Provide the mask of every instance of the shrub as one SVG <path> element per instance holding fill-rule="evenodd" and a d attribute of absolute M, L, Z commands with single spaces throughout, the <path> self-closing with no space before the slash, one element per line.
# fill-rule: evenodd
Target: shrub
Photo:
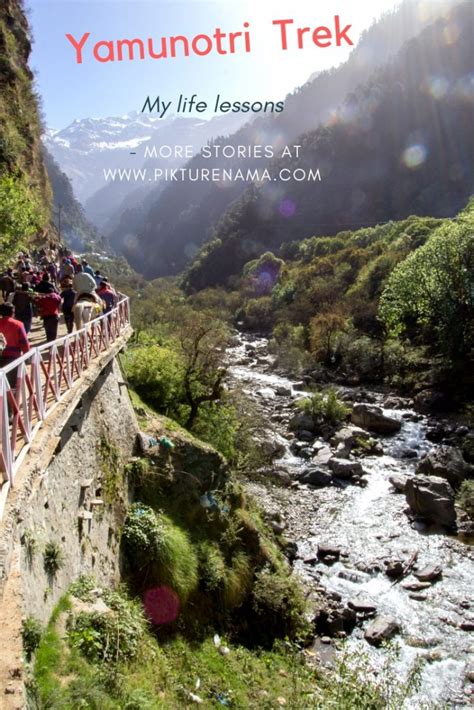
<path fill-rule="evenodd" d="M 203 542 L 200 546 L 199 552 L 200 562 L 200 575 L 204 588 L 210 591 L 214 591 L 222 586 L 226 573 L 226 567 L 224 558 L 218 544 L 209 542 Z"/>
<path fill-rule="evenodd" d="M 258 620 L 259 631 L 262 638 L 271 641 L 275 638 L 283 638 L 288 637 L 293 639 L 305 634 L 307 630 L 307 623 L 305 619 L 305 612 L 306 606 L 303 591 L 298 580 L 291 576 L 280 573 L 276 574 L 267 569 L 263 569 L 256 576 L 252 597 L 252 606 Z"/>
<path fill-rule="evenodd" d="M 22 628 L 22 635 L 23 647 L 27 660 L 31 660 L 31 658 L 40 643 L 42 634 L 42 628 L 40 622 L 36 619 L 32 617 L 29 617 L 23 621 Z"/>
<path fill-rule="evenodd" d="M 474 480 L 464 480 L 461 485 L 458 493 L 457 500 L 458 505 L 464 510 L 470 519 L 474 520 Z"/>
<path fill-rule="evenodd" d="M 129 554 L 129 560 L 132 568 L 140 571 L 140 578 L 147 579 L 148 586 L 164 584 L 172 588 L 180 598 L 181 602 L 185 602 L 198 585 L 198 558 L 186 532 L 175 524 L 163 513 L 156 513 L 152 508 L 139 504 L 133 504 L 128 514 L 123 530 L 123 539 Z"/>
<path fill-rule="evenodd" d="M 306 413 L 312 416 L 317 420 L 336 426 L 344 421 L 351 410 L 338 398 L 334 389 L 330 389 L 325 397 L 322 393 L 313 393 L 310 397 L 298 401 L 296 405 Z"/>
<path fill-rule="evenodd" d="M 130 383 L 141 397 L 159 411 L 166 413 L 174 411 L 174 403 L 181 400 L 183 380 L 183 364 L 179 354 L 169 348 L 156 345 L 136 347 L 129 352 L 125 361 L 125 373 Z"/>
<path fill-rule="evenodd" d="M 26 181 L 9 176 L 1 176 L 0 181 L 0 248 L 2 264 L 6 264 L 11 256 L 19 251 L 25 243 L 25 239 L 35 232 L 41 225 L 43 215 L 38 201 L 27 186 Z"/>
<path fill-rule="evenodd" d="M 51 541 L 46 544 L 43 554 L 43 565 L 46 573 L 52 577 L 54 577 L 61 567 L 63 566 L 64 562 L 62 551 L 57 543 Z"/>
<path fill-rule="evenodd" d="M 94 577 L 86 575 L 82 575 L 73 583 L 72 583 L 69 589 L 69 593 L 73 596 L 83 601 L 91 601 L 92 597 L 90 593 L 98 586 Z"/>
<path fill-rule="evenodd" d="M 227 609 L 235 609 L 242 605 L 249 594 L 251 589 L 254 573 L 249 557 L 243 552 L 239 552 L 234 555 L 230 568 L 227 568 L 224 579 L 223 592 L 223 602 Z"/>
<path fill-rule="evenodd" d="M 122 538 L 130 552 L 145 555 L 148 560 L 153 561 L 159 558 L 163 543 L 164 534 L 162 526 L 153 508 L 137 503 L 132 505 L 128 513 L 123 530 Z"/>
<path fill-rule="evenodd" d="M 134 659 L 138 653 L 141 641 L 147 632 L 147 624 L 140 601 L 129 600 L 121 592 L 109 592 L 104 593 L 104 601 L 111 609 L 113 613 L 81 612 L 71 620 L 69 628 L 69 640 L 72 646 L 80 650 L 85 657 L 92 661 L 100 661 L 117 663 Z"/>

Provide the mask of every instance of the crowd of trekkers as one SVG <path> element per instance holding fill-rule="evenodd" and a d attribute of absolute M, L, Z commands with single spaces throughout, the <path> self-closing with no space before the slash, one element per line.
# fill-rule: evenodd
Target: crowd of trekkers
<path fill-rule="evenodd" d="M 17 262 L 0 276 L 0 367 L 4 367 L 30 349 L 29 334 L 31 330 L 34 316 L 42 320 L 47 343 L 58 338 L 58 328 L 62 314 L 68 334 L 74 330 L 74 308 L 78 302 L 92 302 L 97 315 L 110 312 L 117 303 L 117 294 L 107 277 L 98 270 L 94 270 L 85 259 L 78 259 L 66 248 L 52 244 L 47 248 L 18 254 Z"/>

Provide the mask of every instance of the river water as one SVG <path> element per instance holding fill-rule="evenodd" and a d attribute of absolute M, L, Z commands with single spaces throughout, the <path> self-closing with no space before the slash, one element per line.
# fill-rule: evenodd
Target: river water
<path fill-rule="evenodd" d="M 473 549 L 455 537 L 412 521 L 407 515 L 405 495 L 393 491 L 389 478 L 392 474 L 413 475 L 419 458 L 435 446 L 425 438 L 428 420 L 408 408 L 384 411 L 403 419 L 402 430 L 396 435 L 379 437 L 384 454 L 360 458 L 368 484 L 364 487 L 343 483 L 320 489 L 303 485 L 279 486 L 270 477 L 268 482 L 248 482 L 248 488 L 269 515 L 280 514 L 286 526 L 285 536 L 297 543 L 299 553 L 293 566 L 309 590 L 316 587 L 321 593 L 336 592 L 344 602 L 359 599 L 372 601 L 378 613 L 395 617 L 402 630 L 396 639 L 401 651 L 394 667 L 401 680 L 420 654 L 425 660 L 420 691 L 405 706 L 412 708 L 431 706 L 456 708 L 471 707 L 474 701 L 473 687 L 468 678 L 472 672 L 473 634 L 460 626 L 473 621 Z M 265 339 L 240 336 L 240 343 L 229 350 L 230 378 L 255 404 L 268 433 L 274 441 L 284 445 L 284 452 L 272 465 L 294 478 L 309 462 L 290 451 L 293 438 L 286 424 L 294 410 L 294 402 L 303 392 L 294 390 L 291 378 L 273 373 Z M 418 570 L 434 561 L 443 567 L 442 578 L 416 594 L 403 585 L 418 581 L 411 575 L 396 584 L 384 572 L 384 559 L 409 560 L 415 553 Z M 370 646 L 363 638 L 364 623 L 354 629 L 347 642 L 349 649 L 368 654 L 370 662 L 376 669 L 386 651 Z M 341 558 L 330 566 L 316 559 L 319 543 L 329 543 L 341 549 Z M 382 394 L 369 393 L 371 402 L 383 403 Z M 292 394 L 278 395 L 275 390 L 288 387 Z M 411 450 L 413 458 L 406 458 L 406 450 Z"/>

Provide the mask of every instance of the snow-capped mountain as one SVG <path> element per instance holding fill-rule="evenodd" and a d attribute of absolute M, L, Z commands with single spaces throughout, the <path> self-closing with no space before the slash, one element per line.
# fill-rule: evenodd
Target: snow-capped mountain
<path fill-rule="evenodd" d="M 164 119 L 151 115 L 134 112 L 121 117 L 99 118 L 88 118 L 74 121 L 68 126 L 61 130 L 48 129 L 42 138 L 47 148 L 71 181 L 77 198 L 84 203 L 106 185 L 103 170 L 110 168 L 140 168 L 144 162 L 144 145 L 148 143 L 152 145 L 192 145 L 197 150 L 211 138 L 232 133 L 240 127 L 248 118 L 240 114 L 235 114 L 215 117 L 210 120 L 173 116 Z M 177 167 L 182 161 L 178 160 L 168 167 Z"/>

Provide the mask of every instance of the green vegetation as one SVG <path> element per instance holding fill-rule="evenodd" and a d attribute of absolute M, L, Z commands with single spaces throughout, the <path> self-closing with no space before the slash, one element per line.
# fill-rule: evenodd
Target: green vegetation
<path fill-rule="evenodd" d="M 94 612 L 75 610 L 74 596 L 78 595 L 82 602 L 91 603 L 91 598 L 85 590 L 91 585 L 80 579 L 57 606 L 36 650 L 32 678 L 27 687 L 30 706 L 52 710 L 163 710 L 200 704 L 204 707 L 257 708 L 268 710 L 284 705 L 288 707 L 345 710 L 397 710 L 418 686 L 420 667 L 415 665 L 403 683 L 395 671 L 396 647 L 386 649 L 385 661 L 375 674 L 365 654 L 350 654 L 342 647 L 337 656 L 335 669 L 323 672 L 307 661 L 312 656 L 301 651 L 300 647 L 287 641 L 276 642 L 271 649 L 249 649 L 225 637 L 213 636 L 191 643 L 181 634 L 160 644 L 147 625 L 139 608 L 123 590 L 104 593 L 103 601 L 111 611 Z M 262 595 L 268 594 L 262 583 Z"/>
<path fill-rule="evenodd" d="M 438 346 L 450 360 L 462 360 L 473 352 L 474 344 L 474 199 L 465 210 L 459 215 L 456 222 L 447 222 L 440 227 L 425 244 L 407 257 L 392 273 L 381 298 L 380 315 L 387 326 L 396 335 L 407 332 L 412 339 L 417 336 Z"/>
<path fill-rule="evenodd" d="M 31 660 L 34 653 L 40 644 L 42 633 L 42 626 L 38 620 L 32 617 L 28 617 L 23 621 L 22 628 L 22 639 L 24 652 L 27 660 Z"/>
<path fill-rule="evenodd" d="M 49 576 L 54 577 L 59 570 L 63 565 L 64 560 L 62 551 L 57 542 L 50 541 L 46 543 L 43 555 L 43 565 L 46 572 Z"/>
<path fill-rule="evenodd" d="M 139 654 L 141 638 L 146 634 L 147 625 L 142 606 L 140 602 L 128 599 L 122 592 L 106 591 L 103 595 L 103 601 L 108 609 L 106 613 L 97 611 L 81 611 L 70 620 L 68 631 L 68 638 L 71 647 L 79 650 L 84 657 L 93 662 L 98 661 L 106 663 L 117 663 L 129 661 L 135 659 Z"/>
<path fill-rule="evenodd" d="M 305 398 L 297 402 L 297 406 L 307 414 L 311 415 L 316 422 L 325 423 L 336 426 L 342 423 L 347 417 L 350 412 L 350 410 L 342 401 L 338 399 L 337 394 L 331 387 L 325 395 L 319 392 L 312 394 L 309 398 Z"/>
<path fill-rule="evenodd" d="M 0 174 L 0 244 L 1 260 L 3 265 L 8 265 L 12 256 L 25 246 L 33 235 L 40 229 L 44 220 L 44 215 L 37 197 L 28 185 L 26 180 Z"/>
<path fill-rule="evenodd" d="M 123 530 L 123 540 L 129 557 L 133 562 L 134 569 L 139 570 L 145 575 L 147 586 L 151 587 L 166 584 L 177 593 L 182 603 L 186 602 L 190 595 L 196 590 L 198 582 L 198 560 L 196 552 L 189 539 L 187 532 L 172 522 L 166 515 L 156 512 L 150 507 L 137 503 L 131 506 Z"/>
<path fill-rule="evenodd" d="M 28 25 L 20 1 L 6 3 L 0 11 L 0 253 L 0 267 L 7 265 L 11 256 L 37 233 L 47 226 L 50 212 L 51 192 L 43 162 L 40 135 L 41 131 L 37 97 L 33 85 L 33 76 L 27 64 L 31 48 Z"/>
<path fill-rule="evenodd" d="M 243 466 L 259 457 L 252 437 L 256 424 L 248 403 L 240 395 L 225 390 L 226 367 L 223 361 L 223 353 L 230 337 L 228 323 L 232 307 L 220 293 L 201 294 L 199 298 L 186 300 L 174 285 L 161 281 L 147 286 L 133 303 L 133 320 L 137 332 L 123 360 L 126 377 L 141 401 L 154 411 L 171 418 L 201 439 L 211 444 L 235 466 Z"/>

